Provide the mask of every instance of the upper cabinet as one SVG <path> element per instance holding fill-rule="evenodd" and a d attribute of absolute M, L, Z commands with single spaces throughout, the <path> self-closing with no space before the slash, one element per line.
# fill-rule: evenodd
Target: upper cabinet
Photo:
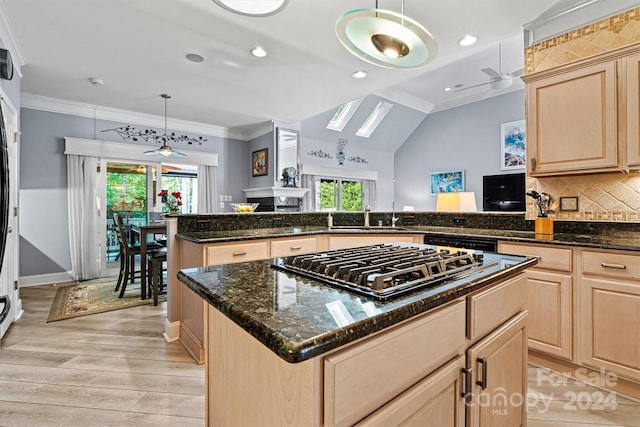
<path fill-rule="evenodd" d="M 640 168 L 640 52 L 625 58 L 626 66 L 626 80 L 627 84 L 626 93 L 628 97 L 626 104 L 627 156 L 628 165 L 635 169 Z"/>
<path fill-rule="evenodd" d="M 573 63 L 522 77 L 526 84 L 526 104 L 528 173 L 532 176 L 546 176 L 622 170 L 640 166 L 639 109 L 640 99 L 639 88 L 640 43 L 624 48 L 615 50 Z"/>

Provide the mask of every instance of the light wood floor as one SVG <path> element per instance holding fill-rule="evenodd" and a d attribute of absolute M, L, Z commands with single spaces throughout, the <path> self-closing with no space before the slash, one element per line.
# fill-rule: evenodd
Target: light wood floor
<path fill-rule="evenodd" d="M 193 426 L 204 426 L 204 368 L 195 364 L 178 343 L 166 343 L 161 335 L 165 313 L 165 303 L 155 307 L 150 305 L 50 323 L 46 320 L 56 288 L 49 286 L 22 288 L 21 295 L 25 312 L 23 318 L 13 325 L 2 341 L 0 352 L 0 426 Z M 565 387 L 550 383 L 549 376 L 530 366 L 528 388 L 528 427 L 563 427 L 640 426 L 640 404 L 618 396 L 601 401 L 608 396 L 598 389 L 570 382 Z"/>
<path fill-rule="evenodd" d="M 50 323 L 45 323 L 56 289 L 52 286 L 36 286 L 20 289 L 25 313 L 22 319 L 13 324 L 1 342 L 0 355 L 0 426 L 200 426 L 204 426 L 204 368 L 194 363 L 179 343 L 166 343 L 162 336 L 166 302 L 157 306 L 147 305 Z"/>

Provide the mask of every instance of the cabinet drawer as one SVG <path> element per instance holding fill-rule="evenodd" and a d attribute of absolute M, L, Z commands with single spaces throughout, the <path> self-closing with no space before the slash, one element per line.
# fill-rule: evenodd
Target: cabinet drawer
<path fill-rule="evenodd" d="M 280 240 L 275 240 L 271 242 L 271 258 L 302 254 L 316 251 L 316 237 L 310 237 L 308 238 L 304 238 Z"/>
<path fill-rule="evenodd" d="M 215 265 L 235 263 L 249 261 L 259 260 L 268 258 L 268 249 L 267 242 L 256 242 L 252 243 L 241 243 L 206 247 L 206 253 L 207 265 Z"/>
<path fill-rule="evenodd" d="M 582 272 L 586 274 L 593 274 L 611 277 L 627 278 L 634 279 L 640 279 L 640 255 L 625 254 L 604 252 L 583 251 L 582 256 Z"/>
<path fill-rule="evenodd" d="M 337 425 L 352 425 L 382 406 L 457 355 L 462 354 L 465 346 L 465 301 L 459 301 L 448 306 L 426 314 L 416 319 L 326 357 L 324 363 L 324 384 L 325 422 L 326 426 Z"/>
<path fill-rule="evenodd" d="M 467 304 L 469 313 L 467 329 L 469 339 L 474 340 L 487 334 L 518 313 L 525 307 L 527 300 L 527 277 L 524 272 L 515 277 L 507 280 L 491 288 L 469 296 L 467 298 Z"/>
<path fill-rule="evenodd" d="M 511 243 L 499 242 L 498 251 L 502 253 L 527 256 L 538 257 L 538 262 L 535 268 L 541 268 L 568 272 L 572 271 L 572 253 L 571 249 L 537 245 L 526 245 Z"/>

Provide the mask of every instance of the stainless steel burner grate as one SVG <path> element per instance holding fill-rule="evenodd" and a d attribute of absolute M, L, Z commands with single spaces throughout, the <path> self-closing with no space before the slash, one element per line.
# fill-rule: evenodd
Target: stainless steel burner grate
<path fill-rule="evenodd" d="M 384 244 L 307 254 L 279 259 L 273 264 L 274 268 L 316 279 L 324 283 L 352 290 L 382 299 L 418 288 L 432 286 L 444 280 L 481 266 L 483 262 L 483 254 L 463 251 L 438 250 L 433 247 L 424 245 L 416 246 L 405 244 Z"/>

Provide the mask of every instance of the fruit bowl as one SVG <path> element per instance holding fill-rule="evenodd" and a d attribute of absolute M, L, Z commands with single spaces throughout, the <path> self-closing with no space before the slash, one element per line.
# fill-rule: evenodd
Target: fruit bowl
<path fill-rule="evenodd" d="M 260 203 L 230 203 L 230 206 L 233 208 L 234 212 L 241 213 L 243 213 L 254 212 L 257 207 Z"/>

